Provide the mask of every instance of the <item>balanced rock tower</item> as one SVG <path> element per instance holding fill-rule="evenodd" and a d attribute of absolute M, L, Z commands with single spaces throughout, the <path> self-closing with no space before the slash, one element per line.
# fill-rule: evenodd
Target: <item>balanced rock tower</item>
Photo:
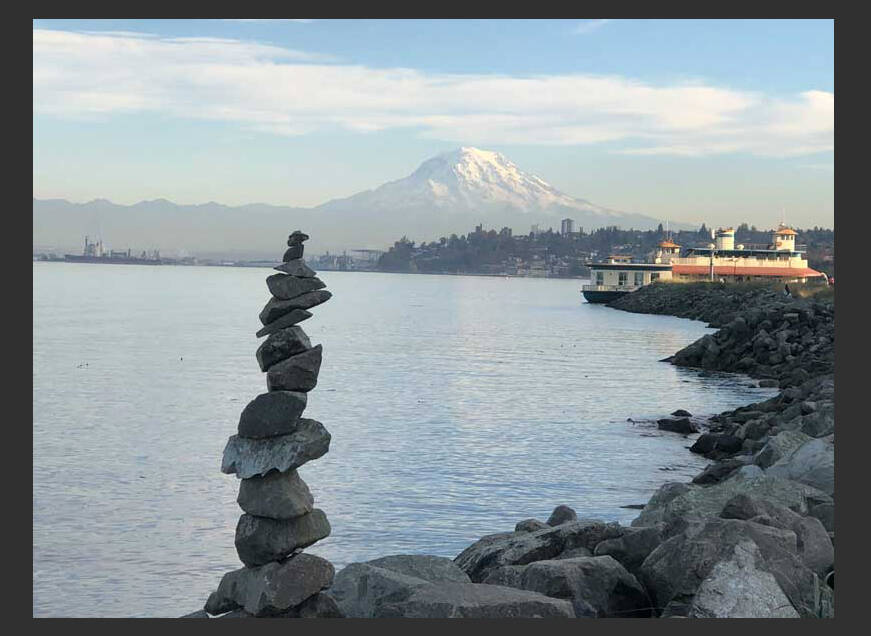
<path fill-rule="evenodd" d="M 341 617 L 334 599 L 323 591 L 333 583 L 334 566 L 324 559 L 301 551 L 330 534 L 331 528 L 324 511 L 314 507 L 313 496 L 297 472 L 298 467 L 327 453 L 331 436 L 320 422 L 302 417 L 307 401 L 307 393 L 316 387 L 322 353 L 321 345 L 313 346 L 299 324 L 313 315 L 307 310 L 330 299 L 331 294 L 302 259 L 306 234 L 296 230 L 289 236 L 282 264 L 265 280 L 272 296 L 259 315 L 263 326 L 255 335 L 268 336 L 255 353 L 261 370 L 266 373 L 267 391 L 250 402 L 241 413 L 237 434 L 230 437 L 223 453 L 221 472 L 235 475 L 241 480 L 237 501 L 243 512 L 236 527 L 235 546 L 244 567 L 227 573 L 203 608 L 208 615 L 294 617 Z"/>

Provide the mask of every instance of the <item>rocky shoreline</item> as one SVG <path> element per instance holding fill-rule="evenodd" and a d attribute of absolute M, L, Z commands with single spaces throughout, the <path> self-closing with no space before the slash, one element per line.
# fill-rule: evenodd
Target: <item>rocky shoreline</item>
<path fill-rule="evenodd" d="M 654 284 L 619 299 L 611 306 L 628 311 L 665 314 L 704 320 L 720 331 L 704 336 L 667 360 L 675 365 L 744 373 L 780 390 L 778 396 L 700 421 L 681 409 L 657 421 L 660 429 L 684 436 L 699 433 L 690 450 L 713 460 L 691 483 L 669 482 L 660 487 L 629 526 L 580 517 L 568 506 L 558 506 L 548 520 L 525 519 L 511 531 L 484 536 L 452 559 L 426 555 L 394 555 L 346 566 L 316 595 L 329 611 L 297 612 L 297 616 L 354 617 L 498 618 L 529 617 L 834 617 L 834 299 L 788 297 L 769 287 L 707 284 Z M 254 615 L 238 609 L 224 616 L 244 617 Z"/>

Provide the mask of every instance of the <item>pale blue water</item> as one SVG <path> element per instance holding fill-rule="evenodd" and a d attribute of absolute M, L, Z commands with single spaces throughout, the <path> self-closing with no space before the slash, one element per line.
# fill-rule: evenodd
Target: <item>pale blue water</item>
<path fill-rule="evenodd" d="M 706 462 L 686 450 L 688 439 L 625 420 L 661 417 L 677 408 L 708 415 L 771 395 L 770 390 L 748 388 L 748 379 L 726 375 L 709 376 L 657 362 L 709 331 L 700 323 L 676 318 L 632 314 L 584 303 L 578 291 L 582 281 L 325 272 L 320 275 L 335 296 L 301 326 L 325 349 L 319 384 L 310 395 L 306 415 L 321 420 L 334 436 L 329 454 L 299 470 L 332 523 L 332 536 L 308 550 L 330 559 L 337 566 L 394 553 L 427 553 L 452 557 L 483 534 L 509 530 L 523 518 L 546 519 L 555 504 L 568 504 L 582 516 L 629 522 L 638 513 L 619 506 L 642 503 L 665 481 L 690 479 Z M 221 453 L 246 403 L 266 388 L 255 358 L 259 311 L 268 298 L 265 269 L 33 263 L 34 616 L 177 616 L 200 608 L 225 572 L 240 566 L 232 540 L 238 515 L 236 478 L 219 472 Z"/>

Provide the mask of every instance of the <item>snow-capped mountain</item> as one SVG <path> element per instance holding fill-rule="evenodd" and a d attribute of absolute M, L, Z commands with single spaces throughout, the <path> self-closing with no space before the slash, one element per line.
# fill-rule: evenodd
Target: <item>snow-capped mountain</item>
<path fill-rule="evenodd" d="M 441 154 L 425 161 L 409 176 L 347 198 L 328 202 L 318 207 L 329 210 L 424 210 L 455 212 L 473 212 L 487 215 L 498 212 L 519 212 L 527 214 L 551 214 L 559 216 L 576 210 L 587 215 L 624 218 L 631 215 L 597 206 L 587 201 L 564 194 L 539 177 L 525 172 L 500 153 L 469 147 L 462 147 L 456 150 Z"/>
<path fill-rule="evenodd" d="M 123 207 L 101 199 L 79 204 L 61 200 L 33 200 L 33 244 L 76 250 L 84 235 L 101 236 L 112 248 L 161 249 L 165 254 L 177 249 L 197 253 L 239 254 L 239 258 L 273 254 L 277 235 L 301 228 L 313 236 L 309 248 L 316 251 L 361 248 L 385 248 L 404 235 L 415 241 L 430 241 L 454 234 L 466 234 L 481 222 L 488 229 L 512 228 L 516 233 L 528 233 L 533 225 L 559 230 L 561 218 L 573 218 L 576 227 L 588 230 L 611 225 L 639 229 L 655 228 L 660 219 L 608 209 L 561 192 L 542 179 L 525 172 L 499 153 L 466 147 L 425 160 L 410 176 L 343 199 L 333 200 L 311 209 L 255 204 L 231 207 L 212 202 L 196 205 L 180 205 L 160 199 Z"/>

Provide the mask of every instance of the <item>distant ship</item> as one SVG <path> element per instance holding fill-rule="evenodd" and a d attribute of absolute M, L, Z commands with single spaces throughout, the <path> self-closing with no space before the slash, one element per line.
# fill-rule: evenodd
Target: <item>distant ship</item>
<path fill-rule="evenodd" d="M 126 252 L 110 250 L 105 252 L 101 239 L 91 243 L 86 235 L 83 253 L 79 255 L 66 254 L 64 260 L 70 262 L 113 264 L 126 264 L 157 265 L 162 264 L 159 251 L 155 250 L 148 255 L 144 250 L 139 257 L 133 256 L 129 248 Z"/>

